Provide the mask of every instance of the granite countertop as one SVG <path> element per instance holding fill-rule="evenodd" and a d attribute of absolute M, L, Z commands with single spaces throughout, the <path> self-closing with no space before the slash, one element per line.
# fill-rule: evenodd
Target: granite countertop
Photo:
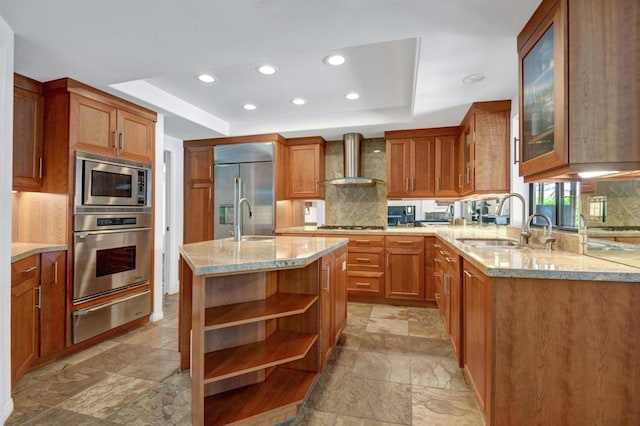
<path fill-rule="evenodd" d="M 278 236 L 273 238 L 254 241 L 245 241 L 237 242 L 230 238 L 187 244 L 180 247 L 180 252 L 193 271 L 195 275 L 210 275 L 280 269 L 302 267 L 329 253 L 339 247 L 347 245 L 349 239 L 341 238 L 305 238 Z"/>
<path fill-rule="evenodd" d="M 13 263 L 33 255 L 48 252 L 63 251 L 67 251 L 67 246 L 63 244 L 34 243 L 17 242 L 13 242 L 11 248 L 11 263 Z"/>
<path fill-rule="evenodd" d="M 488 276 L 501 277 L 548 279 L 563 279 L 578 280 L 640 282 L 640 269 L 630 266 L 616 263 L 615 256 L 640 256 L 640 252 L 609 252 L 610 259 L 606 260 L 559 250 L 548 251 L 541 247 L 531 246 L 519 247 L 472 247 L 459 241 L 458 238 L 507 238 L 507 227 L 498 227 L 452 226 L 445 225 L 413 228 L 388 228 L 384 230 L 359 230 L 355 231 L 333 230 L 318 230 L 314 227 L 300 227 L 277 230 L 278 233 L 294 233 L 351 234 L 409 235 L 438 236 L 445 241 L 467 260 Z"/>

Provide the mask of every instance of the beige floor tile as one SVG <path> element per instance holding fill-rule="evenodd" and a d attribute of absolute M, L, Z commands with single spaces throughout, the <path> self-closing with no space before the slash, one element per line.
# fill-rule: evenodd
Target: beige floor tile
<path fill-rule="evenodd" d="M 411 424 L 411 386 L 406 384 L 387 382 L 356 377 L 352 377 L 347 383 L 344 393 L 344 401 L 338 413 L 343 415 L 371 420 L 401 424 Z"/>
<path fill-rule="evenodd" d="M 406 354 L 410 353 L 410 349 L 411 349 L 409 336 L 393 334 L 369 333 L 365 333 L 362 337 L 359 349 L 367 351 L 371 351 Z"/>
<path fill-rule="evenodd" d="M 410 336 L 410 340 L 411 354 L 421 356 L 421 355 L 428 356 L 453 357 L 454 355 L 453 348 L 448 338 L 444 339 L 424 338 L 422 337 Z"/>
<path fill-rule="evenodd" d="M 381 333 L 402 335 L 407 336 L 409 332 L 408 322 L 406 321 L 391 319 L 376 318 L 372 318 L 366 327 L 366 332 L 371 333 Z"/>
<path fill-rule="evenodd" d="M 415 321 L 410 320 L 408 323 L 409 336 L 430 338 L 445 339 L 449 337 L 442 323 L 427 324 Z"/>
<path fill-rule="evenodd" d="M 374 305 L 372 309 L 370 317 L 373 318 L 379 318 L 397 320 L 403 320 L 405 321 L 409 319 L 409 308 L 405 307 L 398 306 L 382 305 Z"/>
<path fill-rule="evenodd" d="M 71 411 L 65 410 L 58 408 L 52 408 L 28 423 L 29 426 L 98 426 L 105 426 L 114 425 L 114 423 L 93 417 Z"/>
<path fill-rule="evenodd" d="M 141 397 L 119 409 L 116 413 L 110 416 L 108 420 L 119 424 L 136 426 L 149 425 L 172 425 L 177 423 L 183 418 L 190 413 L 190 406 L 191 402 L 190 391 L 184 389 L 179 386 L 170 384 L 163 383 L 144 393 Z"/>
<path fill-rule="evenodd" d="M 373 309 L 373 305 L 369 304 L 349 303 L 347 309 L 349 317 L 350 316 L 368 318 L 370 317 L 372 309 Z"/>
<path fill-rule="evenodd" d="M 410 360 L 409 356 L 395 354 L 376 352 L 361 351 L 358 352 L 351 376 L 399 383 L 411 383 L 411 377 Z"/>
<path fill-rule="evenodd" d="M 336 413 L 326 412 L 306 408 L 302 408 L 298 416 L 289 424 L 297 426 L 305 426 L 309 425 L 318 426 L 333 426 L 335 423 Z"/>
<path fill-rule="evenodd" d="M 465 381 L 462 370 L 458 367 L 457 362 L 454 358 L 434 357 L 421 356 L 419 357 L 411 357 L 411 384 L 434 388 L 460 390 L 467 390 L 470 388 Z"/>
<path fill-rule="evenodd" d="M 46 405 L 30 399 L 26 397 L 18 395 L 13 395 L 14 410 L 3 426 L 14 426 L 21 425 L 30 420 L 35 418 L 50 409 L 50 407 Z"/>
<path fill-rule="evenodd" d="M 475 401 L 474 396 L 470 390 L 460 391 L 430 388 L 418 386 L 412 386 L 412 400 L 413 424 L 418 425 L 441 425 L 480 426 L 484 425 L 484 420 L 479 410 Z"/>
<path fill-rule="evenodd" d="M 392 426 L 396 424 L 390 423 L 377 421 L 373 420 L 354 417 L 341 415 L 337 415 L 334 425 L 337 426 Z"/>

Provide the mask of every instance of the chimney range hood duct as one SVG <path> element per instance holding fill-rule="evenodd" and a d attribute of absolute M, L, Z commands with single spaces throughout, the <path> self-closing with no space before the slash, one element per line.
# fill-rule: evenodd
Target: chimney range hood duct
<path fill-rule="evenodd" d="M 362 134 L 356 133 L 348 133 L 343 135 L 344 159 L 344 177 L 340 178 L 327 180 L 326 182 L 337 186 L 371 186 L 377 183 L 384 183 L 384 181 L 365 177 L 361 177 L 361 167 L 362 145 L 363 138 Z"/>

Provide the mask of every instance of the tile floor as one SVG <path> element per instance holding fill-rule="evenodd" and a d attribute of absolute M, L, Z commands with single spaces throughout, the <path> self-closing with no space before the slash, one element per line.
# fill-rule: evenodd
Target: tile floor
<path fill-rule="evenodd" d="M 296 425 L 483 425 L 484 421 L 472 393 L 457 365 L 437 310 L 350 303 L 348 309 L 348 325 L 336 351 L 298 417 L 287 424 Z M 178 372 L 177 331 L 177 296 L 167 296 L 164 305 L 165 318 L 29 373 L 20 381 L 13 395 L 15 410 L 5 425 L 190 425 L 190 374 Z"/>

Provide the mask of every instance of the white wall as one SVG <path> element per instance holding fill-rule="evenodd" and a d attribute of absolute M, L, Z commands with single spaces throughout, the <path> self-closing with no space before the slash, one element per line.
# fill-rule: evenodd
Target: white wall
<path fill-rule="evenodd" d="M 154 281 L 153 311 L 151 315 L 151 321 L 157 321 L 163 319 L 163 302 L 162 282 L 163 264 L 162 259 L 164 232 L 163 215 L 164 193 L 164 175 L 162 166 L 163 162 L 164 140 L 164 116 L 158 113 L 155 131 L 155 158 L 153 195 L 152 196 L 155 209 L 154 222 L 154 269 L 153 271 Z"/>
<path fill-rule="evenodd" d="M 0 366 L 0 423 L 4 423 L 13 410 L 13 402 L 11 398 L 10 372 L 11 306 L 10 262 L 11 252 L 11 199 L 12 179 L 13 89 L 13 76 L 14 38 L 13 31 L 0 16 L 0 111 L 3 111 L 0 115 L 0 211 L 5 212 L 5 220 L 0 220 Z"/>
<path fill-rule="evenodd" d="M 169 276 L 167 281 L 166 292 L 170 294 L 177 293 L 179 289 L 178 274 L 178 264 L 179 258 L 178 247 L 183 243 L 183 194 L 184 156 L 183 141 L 169 136 L 164 135 L 164 150 L 171 152 L 171 172 L 170 176 L 171 196 L 172 200 L 166 200 L 169 204 L 170 214 L 170 222 L 168 225 L 170 229 L 170 242 L 167 251 L 167 257 L 169 264 Z"/>

